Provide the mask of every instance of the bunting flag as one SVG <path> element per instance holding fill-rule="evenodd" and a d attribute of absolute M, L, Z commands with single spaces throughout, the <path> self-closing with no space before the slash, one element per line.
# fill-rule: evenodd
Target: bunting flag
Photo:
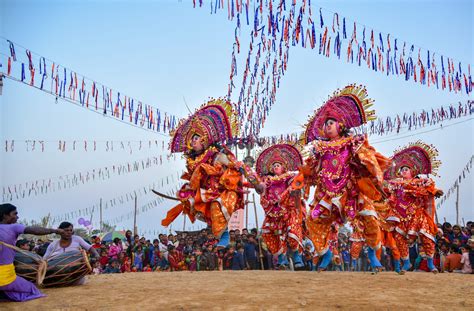
<path fill-rule="evenodd" d="M 235 80 L 238 70 L 237 54 L 241 51 L 239 35 L 242 27 L 241 19 L 245 18 L 246 24 L 249 28 L 251 40 L 242 75 L 242 82 L 236 109 L 243 125 L 242 133 L 244 137 L 257 137 L 275 100 L 276 92 L 280 85 L 280 80 L 287 68 L 289 46 L 298 46 L 314 49 L 318 54 L 328 58 L 333 57 L 358 66 L 362 66 L 390 77 L 396 77 L 422 85 L 457 93 L 471 94 L 474 83 L 470 71 L 470 64 L 463 64 L 451 57 L 439 54 L 433 51 L 420 48 L 414 44 L 402 40 L 390 34 L 384 34 L 366 26 L 356 27 L 360 23 L 313 5 L 310 0 L 291 1 L 287 6 L 287 0 L 255 0 L 251 8 L 248 1 L 230 0 L 226 2 L 218 2 L 213 6 L 211 0 L 211 14 L 217 13 L 217 9 L 226 12 L 229 20 L 236 20 L 236 25 L 231 60 L 231 71 L 227 95 L 231 98 L 235 84 Z M 320 16 L 313 16 L 313 12 L 318 12 Z M 264 52 L 265 58 L 261 59 Z M 203 7 L 201 1 L 199 7 Z"/>
<path fill-rule="evenodd" d="M 61 99 L 95 112 L 99 113 L 125 123 L 158 133 L 168 133 L 176 127 L 178 118 L 155 107 L 144 103 L 121 92 L 96 81 L 88 79 L 84 76 L 42 56 L 36 54 L 16 44 L 10 40 L 0 37 L 0 69 L 5 76 L 11 80 L 23 83 L 56 97 L 56 100 Z"/>
<path fill-rule="evenodd" d="M 145 159 L 119 164 L 110 165 L 105 167 L 92 169 L 85 171 L 68 174 L 57 177 L 52 177 L 6 186 L 3 187 L 3 202 L 9 202 L 14 200 L 18 200 L 34 196 L 57 192 L 62 190 L 69 189 L 92 182 L 107 180 L 115 176 L 119 176 L 154 168 L 166 165 L 172 160 L 174 161 L 177 158 L 173 155 L 162 157 L 164 156 L 149 157 Z M 165 182 L 169 184 L 168 178 L 161 178 L 162 184 Z"/>
<path fill-rule="evenodd" d="M 64 153 L 67 152 L 118 152 L 123 151 L 132 154 L 136 152 L 155 149 L 153 150 L 167 151 L 167 143 L 163 140 L 141 140 L 137 141 L 125 140 L 107 140 L 103 141 L 93 140 L 56 140 L 52 141 L 36 139 L 24 140 L 18 140 L 10 139 L 4 141 L 4 148 L 5 152 L 13 152 L 18 151 L 18 148 L 23 148 L 27 152 L 42 152 L 54 150 Z"/>
<path fill-rule="evenodd" d="M 437 125 L 441 125 L 445 122 L 449 121 L 473 116 L 474 112 L 474 101 L 468 99 L 465 103 L 460 102 L 456 104 L 423 110 L 420 112 L 414 112 L 397 114 L 393 116 L 379 117 L 358 129 L 355 130 L 363 134 L 382 136 L 390 134 L 400 134 L 404 132 L 412 131 L 431 126 Z M 261 147 L 266 147 L 280 143 L 284 143 L 297 144 L 303 132 L 298 133 L 291 133 L 269 136 L 259 137 L 254 139 L 250 138 L 236 138 L 231 143 L 242 147 L 249 144 Z"/>
<path fill-rule="evenodd" d="M 437 209 L 441 208 L 445 202 L 449 199 L 452 194 L 456 192 L 457 189 L 461 183 L 471 172 L 474 160 L 474 155 L 472 155 L 470 159 L 459 174 L 453 184 L 448 190 L 444 192 L 444 194 L 439 200 L 437 204 Z"/>
<path fill-rule="evenodd" d="M 465 103 L 460 102 L 446 106 L 442 106 L 438 108 L 424 109 L 420 112 L 398 114 L 391 117 L 378 117 L 377 120 L 371 121 L 366 125 L 366 132 L 370 135 L 383 135 L 391 133 L 395 133 L 398 134 L 403 129 L 410 131 L 429 126 L 440 124 L 443 122 L 470 116 L 474 115 L 474 101 L 468 99 Z"/>
<path fill-rule="evenodd" d="M 166 179 L 170 181 L 170 185 L 176 184 L 179 180 L 180 176 L 179 172 L 162 177 L 160 181 L 158 181 L 150 184 L 146 186 L 143 186 L 127 192 L 111 199 L 106 200 L 102 200 L 102 207 L 103 211 L 106 211 L 128 203 L 133 202 L 135 198 L 139 199 L 146 195 L 150 194 L 152 189 L 156 189 L 157 187 L 161 187 L 161 180 Z M 51 216 L 51 225 L 58 224 L 63 221 L 73 220 L 79 217 L 86 217 L 93 218 L 95 214 L 97 216 L 100 210 L 101 203 L 97 201 L 97 203 L 89 207 L 71 211 L 60 215 Z M 158 201 L 162 203 L 161 196 Z"/>

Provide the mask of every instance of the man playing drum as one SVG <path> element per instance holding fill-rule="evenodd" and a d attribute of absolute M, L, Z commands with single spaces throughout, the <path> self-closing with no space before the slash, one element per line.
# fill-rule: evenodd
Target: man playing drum
<path fill-rule="evenodd" d="M 60 234 L 61 238 L 51 243 L 48 247 L 44 256 L 42 257 L 46 260 L 49 260 L 65 253 L 70 252 L 79 252 L 83 249 L 90 252 L 95 259 L 99 260 L 99 255 L 96 249 L 94 248 L 82 238 L 80 236 L 74 235 L 73 224 L 67 222 L 63 222 L 58 226 L 62 231 Z M 84 283 L 84 279 L 82 278 L 73 284 L 79 285 Z"/>
<path fill-rule="evenodd" d="M 66 222 L 62 222 L 58 228 L 63 230 L 62 231 L 60 240 L 56 240 L 49 245 L 43 258 L 47 260 L 54 257 L 66 252 L 85 250 L 90 251 L 93 256 L 98 259 L 99 255 L 95 248 L 94 248 L 82 238 L 80 236 L 74 235 L 73 224 Z"/>
<path fill-rule="evenodd" d="M 45 235 L 54 233 L 61 234 L 65 232 L 61 229 L 51 229 L 39 227 L 28 227 L 17 223 L 18 217 L 17 209 L 13 204 L 0 204 L 0 295 L 4 295 L 9 300 L 20 302 L 30 300 L 46 296 L 37 289 L 33 283 L 27 281 L 23 278 L 16 275 L 15 268 L 13 264 L 15 255 L 15 250 L 10 246 L 15 245 L 17 239 L 20 234 L 24 234 Z"/>

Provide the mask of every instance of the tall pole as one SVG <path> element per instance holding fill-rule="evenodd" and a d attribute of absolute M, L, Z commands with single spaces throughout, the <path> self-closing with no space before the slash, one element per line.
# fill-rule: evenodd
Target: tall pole
<path fill-rule="evenodd" d="M 183 232 L 187 230 L 185 230 L 186 222 L 186 215 L 183 214 Z"/>
<path fill-rule="evenodd" d="M 137 235 L 137 195 L 135 195 L 134 206 L 134 235 Z"/>
<path fill-rule="evenodd" d="M 103 229 L 103 225 L 102 210 L 102 197 L 100 200 L 100 230 L 102 233 Z"/>
<path fill-rule="evenodd" d="M 249 193 L 246 194 L 247 198 L 246 200 L 245 219 L 245 228 L 249 229 L 248 228 L 248 211 L 249 199 L 248 201 L 249 197 Z"/>
<path fill-rule="evenodd" d="M 256 226 L 257 230 L 257 236 L 258 236 L 259 225 L 258 224 L 257 210 L 256 207 L 255 194 L 252 194 L 252 202 L 254 207 L 255 219 Z M 261 269 L 264 270 L 263 255 L 261 244 L 261 236 L 259 240 L 258 237 L 256 237 L 258 242 L 260 258 Z"/>
<path fill-rule="evenodd" d="M 459 216 L 459 184 L 458 182 L 456 189 L 456 224 L 460 225 Z"/>

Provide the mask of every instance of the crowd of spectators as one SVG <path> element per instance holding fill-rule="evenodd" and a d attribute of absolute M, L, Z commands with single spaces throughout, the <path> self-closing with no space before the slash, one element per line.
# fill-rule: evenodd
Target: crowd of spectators
<path fill-rule="evenodd" d="M 230 244 L 224 248 L 217 246 L 218 241 L 209 230 L 203 229 L 197 232 L 179 232 L 175 234 L 160 234 L 156 239 L 150 240 L 133 234 L 130 230 L 125 232 L 125 239 L 116 238 L 112 241 L 103 241 L 97 236 L 90 237 L 89 242 L 98 252 L 101 258 L 92 262 L 94 274 L 111 273 L 175 271 L 250 270 L 264 269 L 269 270 L 290 268 L 278 266 L 277 257 L 271 254 L 255 229 L 230 230 Z M 446 223 L 438 224 L 439 229 L 436 239 L 436 250 L 434 262 L 440 272 L 450 272 L 473 273 L 470 263 L 474 262 L 474 222 L 469 222 L 463 227 Z M 338 234 L 338 241 L 332 241 L 336 248 L 333 259 L 327 270 L 336 271 L 370 271 L 366 245 L 362 249 L 354 266 L 350 253 L 351 243 L 350 232 Z M 425 254 L 421 245 L 415 241 L 410 246 L 409 254 L 412 265 L 411 271 L 428 271 Z M 303 258 L 305 270 L 315 271 L 318 267 L 313 255 L 314 248 L 310 240 L 306 238 L 303 241 Z M 33 251 L 42 256 L 50 242 L 41 240 L 31 241 L 23 239 L 17 242 L 17 246 L 23 249 Z M 390 249 L 383 248 L 381 262 L 387 271 L 393 271 L 393 258 Z"/>

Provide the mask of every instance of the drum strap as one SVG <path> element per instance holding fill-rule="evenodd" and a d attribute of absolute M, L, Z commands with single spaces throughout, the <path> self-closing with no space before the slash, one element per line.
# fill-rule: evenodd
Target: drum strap
<path fill-rule="evenodd" d="M 13 263 L 12 264 L 0 265 L 0 286 L 4 286 L 8 285 L 12 283 L 16 280 L 16 276 L 15 269 Z"/>

